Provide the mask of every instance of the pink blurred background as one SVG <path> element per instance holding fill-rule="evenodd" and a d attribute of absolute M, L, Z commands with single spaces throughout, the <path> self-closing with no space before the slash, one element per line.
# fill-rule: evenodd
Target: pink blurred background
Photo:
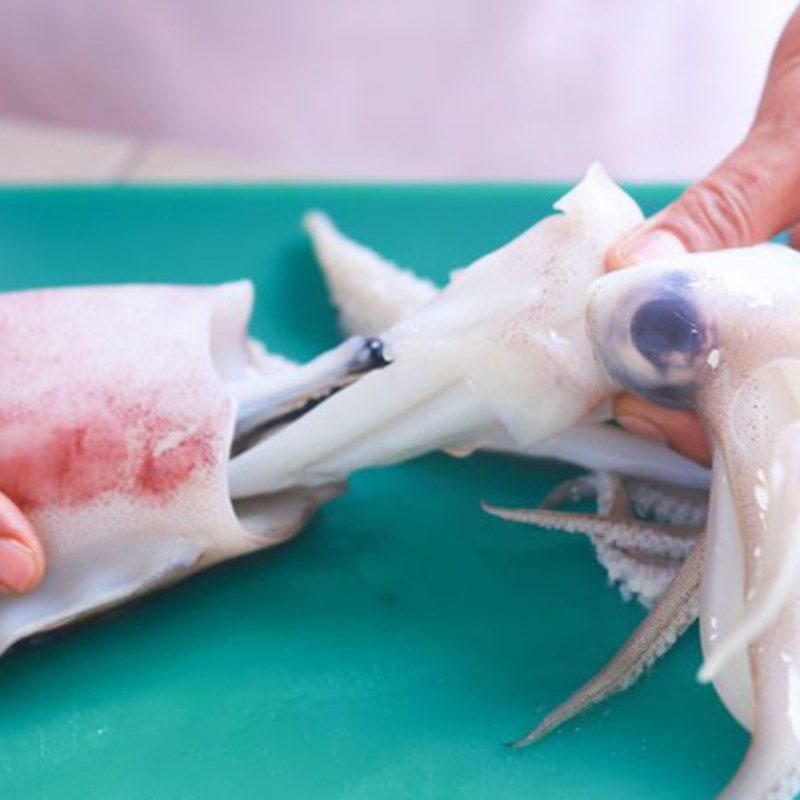
<path fill-rule="evenodd" d="M 599 160 L 619 179 L 689 179 L 705 172 L 734 146 L 749 126 L 774 43 L 797 0 L 401 0 L 22 0 L 4 0 L 0 6 L 0 113 L 150 139 L 168 139 L 267 157 L 283 170 L 309 177 L 569 179 L 579 175 L 592 160 Z"/>

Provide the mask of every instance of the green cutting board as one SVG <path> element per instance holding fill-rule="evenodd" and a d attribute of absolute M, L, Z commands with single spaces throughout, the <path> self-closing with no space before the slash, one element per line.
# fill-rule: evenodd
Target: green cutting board
<path fill-rule="evenodd" d="M 200 800 L 224 798 L 289 800 L 514 799 L 692 800 L 712 797 L 736 766 L 747 741 L 710 689 L 694 682 L 700 656 L 695 628 L 643 682 L 528 750 L 512 753 L 501 744 L 527 731 L 540 716 L 605 663 L 643 615 L 640 606 L 622 601 L 582 538 L 502 523 L 480 512 L 479 501 L 534 505 L 551 486 L 576 472 L 565 466 L 486 455 L 458 461 L 438 454 L 403 465 L 356 475 L 347 493 L 324 508 L 302 536 L 285 546 L 214 569 L 124 610 L 15 651 L 0 661 L 0 796 L 5 800 Z M 562 186 L 499 185 L 430 187 L 330 186 L 168 189 L 132 188 L 4 190 L 0 194 L 0 289 L 106 282 L 215 282 L 250 277 L 259 291 L 252 331 L 279 352 L 302 360 L 337 342 L 336 322 L 299 219 L 310 206 L 327 209 L 346 231 L 396 260 L 443 283 L 449 272 L 509 239 L 548 211 Z M 676 195 L 675 186 L 634 189 L 649 213 Z"/>

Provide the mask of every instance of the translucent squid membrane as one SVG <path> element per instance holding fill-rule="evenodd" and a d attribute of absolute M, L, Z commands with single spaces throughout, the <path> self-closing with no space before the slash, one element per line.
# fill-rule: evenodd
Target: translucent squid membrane
<path fill-rule="evenodd" d="M 245 282 L 214 287 L 131 286 L 34 291 L 0 296 L 0 326 L 4 335 L 0 363 L 0 487 L 26 511 L 43 538 L 49 567 L 42 585 L 25 597 L 0 597 L 0 653 L 22 637 L 60 625 L 175 580 L 217 562 L 284 541 L 300 528 L 320 503 L 339 492 L 338 486 L 255 495 L 232 502 L 228 489 L 229 456 L 240 407 L 249 387 L 273 385 L 276 398 L 295 376 L 302 382 L 304 373 L 247 338 L 247 326 L 252 304 L 252 286 Z"/>

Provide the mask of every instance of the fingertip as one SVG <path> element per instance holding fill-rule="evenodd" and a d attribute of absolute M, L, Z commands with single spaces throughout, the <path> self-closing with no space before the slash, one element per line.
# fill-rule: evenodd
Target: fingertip
<path fill-rule="evenodd" d="M 645 416 L 639 414 L 627 413 L 622 413 L 617 415 L 617 420 L 620 425 L 632 434 L 655 441 L 661 444 L 668 445 L 669 441 L 666 433 L 656 424 Z"/>
<path fill-rule="evenodd" d="M 613 414 L 621 426 L 632 433 L 661 442 L 690 459 L 704 466 L 710 466 L 712 458 L 711 447 L 700 420 L 693 412 L 663 408 L 630 394 L 624 394 L 615 399 Z"/>
<path fill-rule="evenodd" d="M 637 395 L 625 392 L 618 395 L 613 402 L 613 412 L 614 416 L 618 421 L 620 417 L 635 416 L 647 416 L 648 407 L 651 405 Z"/>
<path fill-rule="evenodd" d="M 624 254 L 618 242 L 608 250 L 605 257 L 604 264 L 605 270 L 608 272 L 614 271 L 629 266 L 624 260 Z"/>
<path fill-rule="evenodd" d="M 624 237 L 608 251 L 605 262 L 608 271 L 684 254 L 688 251 L 682 241 L 671 231 L 649 227 L 643 230 L 637 230 Z"/>

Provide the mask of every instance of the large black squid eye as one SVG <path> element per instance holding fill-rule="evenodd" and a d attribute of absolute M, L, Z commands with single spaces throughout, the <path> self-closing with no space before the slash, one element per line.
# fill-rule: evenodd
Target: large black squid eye
<path fill-rule="evenodd" d="M 703 324 L 696 310 L 690 301 L 678 294 L 647 301 L 638 308 L 630 322 L 630 333 L 632 342 L 638 351 L 654 366 L 663 370 L 672 367 L 690 366 L 702 352 L 704 347 Z"/>

